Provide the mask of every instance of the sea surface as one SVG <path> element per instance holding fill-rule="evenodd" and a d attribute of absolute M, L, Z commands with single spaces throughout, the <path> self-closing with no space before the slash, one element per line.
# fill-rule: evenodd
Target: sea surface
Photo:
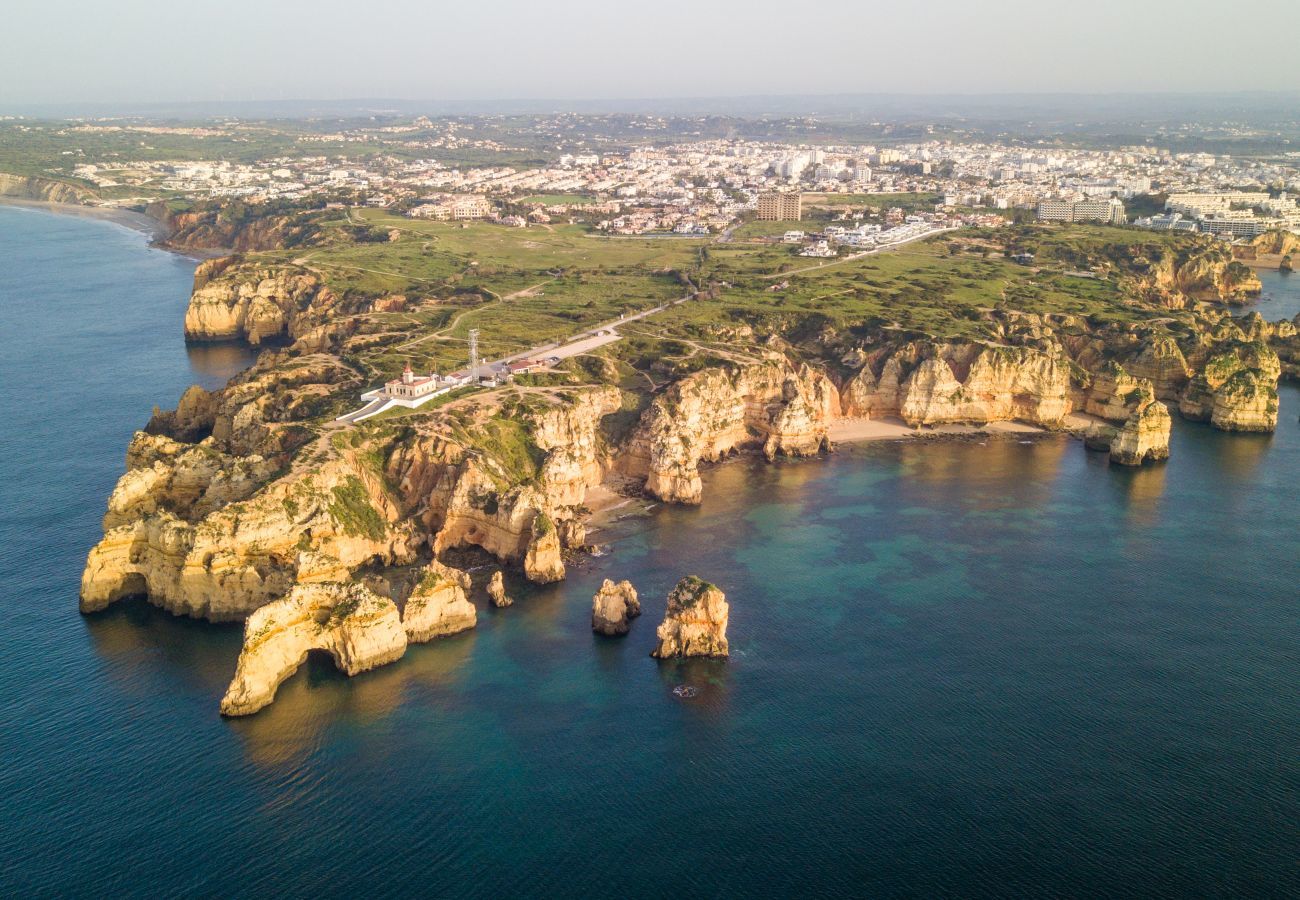
<path fill-rule="evenodd" d="M 314 656 L 260 715 L 223 721 L 216 708 L 239 654 L 240 630 L 174 618 L 135 600 L 88 618 L 77 613 L 78 579 L 132 431 L 194 381 L 214 387 L 249 360 L 241 349 L 185 350 L 180 331 L 193 263 L 146 247 L 144 237 L 109 224 L 0 207 L 0 647 L 0 896 L 907 896 L 1296 896 L 1300 891 L 1300 389 L 1284 385 L 1281 427 L 1274 436 L 1230 436 L 1177 420 L 1167 465 L 1124 471 L 1066 438 L 874 443 L 808 462 L 730 462 L 708 471 L 700 509 L 652 509 L 613 523 L 595 536 L 610 549 L 557 586 L 518 593 L 512 609 L 482 608 L 476 631 L 414 648 L 397 664 L 348 680 Z M 731 660 L 660 664 L 648 657 L 668 589 L 687 572 L 718 582 L 731 600 Z M 631 578 L 647 609 L 625 640 L 595 638 L 589 630 L 590 597 L 603 577 Z M 673 695 L 681 683 L 699 689 L 691 700 Z"/>

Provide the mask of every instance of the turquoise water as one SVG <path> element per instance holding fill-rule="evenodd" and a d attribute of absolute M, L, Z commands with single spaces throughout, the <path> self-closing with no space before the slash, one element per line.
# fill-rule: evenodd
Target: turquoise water
<path fill-rule="evenodd" d="M 1247 309 L 1258 310 L 1267 320 L 1291 319 L 1300 314 L 1300 273 L 1280 273 L 1275 270 L 1256 270 L 1263 287 L 1260 299 L 1249 305 Z"/>
<path fill-rule="evenodd" d="M 0 208 L 0 365 L 4 386 L 0 539 L 4 633 L 0 895 L 293 895 L 602 896 L 863 894 L 873 896 L 1282 895 L 1300 892 L 1296 824 L 1300 817 L 1300 616 L 1297 605 L 1297 501 L 1300 490 L 1300 390 L 1286 385 L 1278 434 L 1236 438 L 1177 421 L 1169 464 L 1132 473 L 1068 440 L 868 444 L 820 461 L 728 464 L 709 471 L 701 509 L 660 509 L 615 523 L 599 536 L 613 551 L 504 610 L 483 608 L 475 632 L 412 649 L 399 663 L 349 681 L 314 657 L 261 715 L 225 722 L 215 712 L 239 650 L 240 630 L 176 619 L 135 601 L 86 619 L 76 613 L 77 580 L 132 429 L 195 379 L 217 384 L 241 359 L 188 356 L 178 337 L 191 267 L 115 227 Z M 647 657 L 668 588 L 688 571 L 718 581 L 731 599 L 731 660 L 660 665 Z M 589 631 L 590 595 L 603 577 L 632 578 L 648 609 L 625 640 L 596 639 Z M 50 391 L 60 374 L 79 377 L 83 394 Z M 679 701 L 670 690 L 683 681 L 701 688 L 695 700 Z"/>

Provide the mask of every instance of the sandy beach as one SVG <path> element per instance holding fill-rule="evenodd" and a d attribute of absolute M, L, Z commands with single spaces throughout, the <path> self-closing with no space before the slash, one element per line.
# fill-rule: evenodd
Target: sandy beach
<path fill-rule="evenodd" d="M 57 214 L 104 220 L 116 223 L 148 235 L 156 242 L 168 236 L 168 229 L 164 223 L 142 212 L 115 207 L 69 204 L 0 196 L 0 204 L 35 209 Z"/>
<path fill-rule="evenodd" d="M 1260 254 L 1254 259 L 1244 259 L 1239 261 L 1254 269 L 1274 271 L 1278 270 L 1282 258 L 1282 254 Z"/>
<path fill-rule="evenodd" d="M 899 418 L 887 417 L 879 419 L 838 419 L 827 430 L 832 443 L 848 443 L 930 437 L 946 435 L 999 434 L 1025 434 L 1048 433 L 1047 429 L 1030 424 L 1013 421 L 996 421 L 982 425 L 960 424 L 944 424 L 932 426 L 911 427 Z M 1071 433 L 1083 431 L 1094 421 L 1094 417 L 1078 413 L 1073 413 L 1065 419 L 1065 430 Z"/>

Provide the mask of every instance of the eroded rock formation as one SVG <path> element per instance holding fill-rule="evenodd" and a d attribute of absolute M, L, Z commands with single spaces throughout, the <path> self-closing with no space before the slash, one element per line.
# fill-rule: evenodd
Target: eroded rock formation
<path fill-rule="evenodd" d="M 503 572 L 497 569 L 491 577 L 486 589 L 488 595 L 494 605 L 499 608 L 511 606 L 514 601 L 507 593 L 505 589 Z"/>
<path fill-rule="evenodd" d="M 965 344 L 921 344 L 911 344 L 874 354 L 846 384 L 841 394 L 845 415 L 868 417 L 898 416 L 912 426 L 957 422 L 985 422 L 1013 420 L 1057 428 L 1072 408 L 1074 365 L 1056 343 L 1047 351 L 1031 348 Z"/>
<path fill-rule="evenodd" d="M 471 578 L 464 572 L 444 565 L 435 560 L 426 569 L 406 600 L 402 615 L 402 621 L 409 643 L 424 642 L 436 637 L 453 634 L 475 627 L 477 620 L 476 610 L 468 598 Z"/>
<path fill-rule="evenodd" d="M 221 713 L 230 716 L 253 714 L 273 701 L 278 686 L 298 669 L 312 649 L 328 652 L 340 670 L 351 676 L 402 657 L 408 642 L 396 605 L 359 584 L 322 583 L 295 586 L 283 597 L 256 610 L 247 619 L 243 646 L 234 678 L 221 702 Z"/>
<path fill-rule="evenodd" d="M 767 362 L 707 369 L 682 379 L 651 404 L 619 462 L 621 472 L 645 478 L 645 491 L 663 500 L 694 504 L 701 500 L 700 462 L 715 461 L 743 446 L 761 447 L 766 457 L 811 455 L 828 446 L 827 427 L 840 408 L 835 386 L 824 373 L 808 367 L 795 368 L 781 359 Z"/>
<path fill-rule="evenodd" d="M 1210 359 L 1201 372 L 1191 379 L 1178 409 L 1185 418 L 1210 422 L 1214 427 L 1230 431 L 1273 431 L 1276 427 L 1278 412 L 1278 396 L 1276 387 L 1281 371 L 1281 363 L 1276 353 L 1262 341 L 1234 343 Z"/>
<path fill-rule="evenodd" d="M 298 338 L 311 328 L 322 323 L 334 308 L 337 299 L 315 273 L 292 266 L 268 266 L 237 264 L 222 268 L 212 267 L 196 283 L 185 317 L 185 334 L 188 339 L 200 341 L 244 339 L 256 345 L 268 338 Z"/>
<path fill-rule="evenodd" d="M 624 580 L 616 583 L 610 579 L 605 579 L 593 598 L 592 611 L 592 628 L 594 632 L 610 636 L 622 635 L 628 633 L 631 619 L 641 615 L 641 608 L 636 590 L 630 581 Z"/>
<path fill-rule="evenodd" d="M 678 583 L 668 597 L 665 618 L 656 631 L 658 643 L 651 655 L 657 658 L 730 655 L 726 636 L 729 614 L 729 607 L 722 591 L 714 585 L 693 576 L 687 576 Z"/>

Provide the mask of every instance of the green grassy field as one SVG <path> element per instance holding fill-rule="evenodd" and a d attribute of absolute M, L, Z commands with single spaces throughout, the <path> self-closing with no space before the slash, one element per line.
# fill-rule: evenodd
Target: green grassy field
<path fill-rule="evenodd" d="M 359 210 L 331 225 L 359 224 L 401 232 L 397 241 L 356 244 L 338 238 L 296 258 L 322 274 L 335 290 L 362 294 L 407 293 L 407 311 L 369 314 L 366 332 L 378 336 L 355 360 L 376 378 L 393 376 L 408 359 L 419 370 L 449 371 L 465 366 L 468 330 L 479 329 L 481 354 L 489 360 L 571 337 L 598 324 L 704 289 L 702 297 L 629 326 L 625 333 L 649 344 L 626 340 L 600 352 L 627 361 L 674 357 L 673 342 L 689 342 L 680 364 L 698 364 L 700 346 L 720 351 L 739 335 L 775 332 L 800 341 L 827 327 L 864 333 L 888 328 L 943 339 L 988 337 L 983 312 L 997 307 L 1036 313 L 1072 313 L 1098 321 L 1133 321 L 1143 314 L 1125 303 L 1119 281 L 1146 255 L 1162 253 L 1178 243 L 1179 237 L 1097 226 L 1062 228 L 1036 226 L 988 231 L 972 230 L 824 266 L 797 256 L 785 245 L 745 241 L 613 239 L 594 235 L 581 226 L 512 229 L 486 223 L 436 223 L 401 218 L 379 210 Z M 1033 268 L 1014 264 L 1003 253 L 1012 249 L 1026 249 L 1039 255 Z M 743 227 L 778 232 L 809 223 L 762 222 Z M 1065 273 L 1091 266 L 1099 277 L 1081 278 Z M 740 337 L 737 342 L 752 350 L 753 337 Z M 288 260 L 294 254 L 283 252 L 266 256 Z"/>

